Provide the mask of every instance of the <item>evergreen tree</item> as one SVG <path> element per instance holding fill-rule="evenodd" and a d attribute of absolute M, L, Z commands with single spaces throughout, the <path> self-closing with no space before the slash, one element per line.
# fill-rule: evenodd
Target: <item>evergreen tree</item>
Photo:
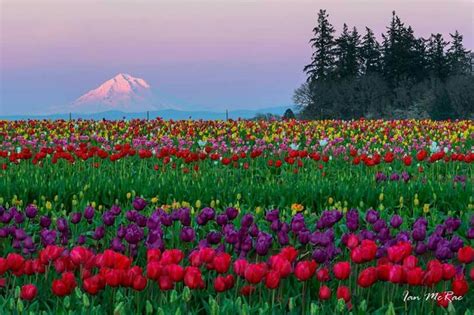
<path fill-rule="evenodd" d="M 420 42 L 415 38 L 413 30 L 410 26 L 406 27 L 401 21 L 394 11 L 392 17 L 391 25 L 388 27 L 387 34 L 383 34 L 383 72 L 385 77 L 392 85 L 397 82 L 403 79 L 420 79 L 424 74 L 424 68 L 420 68 L 423 59 L 420 55 Z"/>
<path fill-rule="evenodd" d="M 284 119 L 295 119 L 295 115 L 293 111 L 289 108 L 285 111 L 285 112 L 283 116 Z"/>
<path fill-rule="evenodd" d="M 443 36 L 439 33 L 437 34 L 432 34 L 428 41 L 427 48 L 428 72 L 429 70 L 430 75 L 438 78 L 443 79 L 447 77 L 449 69 L 448 66 L 447 58 L 445 54 L 445 47 L 449 44 L 443 40 Z"/>
<path fill-rule="evenodd" d="M 360 55 L 359 51 L 360 47 L 360 36 L 356 28 L 353 28 L 352 32 L 349 32 L 348 27 L 345 23 L 343 26 L 343 30 L 339 38 L 336 39 L 335 56 L 335 73 L 337 78 L 353 78 L 358 76 L 360 68 Z"/>
<path fill-rule="evenodd" d="M 310 41 L 312 47 L 314 51 L 312 55 L 311 63 L 303 68 L 308 77 L 307 80 L 310 81 L 323 80 L 329 77 L 333 70 L 334 64 L 334 33 L 335 31 L 333 26 L 329 22 L 327 13 L 326 15 L 326 10 L 319 10 L 317 26 L 313 30 L 314 36 Z"/>
<path fill-rule="evenodd" d="M 447 61 L 449 65 L 449 70 L 450 74 L 463 74 L 470 73 L 471 69 L 470 56 L 469 58 L 470 51 L 466 50 L 463 45 L 462 41 L 463 37 L 457 30 L 454 34 L 450 34 L 452 41 L 452 43 L 447 53 Z"/>
<path fill-rule="evenodd" d="M 361 49 L 362 69 L 361 69 L 364 74 L 377 73 L 381 71 L 381 58 L 380 45 L 375 38 L 374 34 L 370 28 L 366 27 L 366 33 L 362 39 Z"/>

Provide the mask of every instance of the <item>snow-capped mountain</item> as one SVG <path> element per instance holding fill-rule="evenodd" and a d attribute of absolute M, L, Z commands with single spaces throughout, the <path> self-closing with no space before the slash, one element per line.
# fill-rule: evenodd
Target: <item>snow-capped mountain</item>
<path fill-rule="evenodd" d="M 70 105 L 70 110 L 77 112 L 90 113 L 114 110 L 126 112 L 148 111 L 158 110 L 167 108 L 171 108 L 174 106 L 167 106 L 154 95 L 150 86 L 144 79 L 134 77 L 128 74 L 120 73 L 111 79 L 106 81 L 98 87 L 88 92 L 77 99 Z"/>

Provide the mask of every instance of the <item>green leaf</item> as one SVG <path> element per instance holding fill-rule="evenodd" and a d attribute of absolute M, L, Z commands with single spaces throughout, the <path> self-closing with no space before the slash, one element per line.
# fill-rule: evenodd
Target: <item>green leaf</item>
<path fill-rule="evenodd" d="M 367 303 L 365 299 L 359 304 L 359 307 L 358 307 L 361 312 L 362 310 L 365 314 L 365 311 L 367 311 Z"/>
<path fill-rule="evenodd" d="M 293 312 L 293 311 L 295 308 L 295 302 L 293 297 L 292 296 L 289 300 L 288 305 L 289 303 L 289 311 L 292 312 Z"/>
<path fill-rule="evenodd" d="M 456 311 L 452 302 L 450 302 L 448 306 L 447 310 L 450 315 L 455 315 L 456 313 Z"/>
<path fill-rule="evenodd" d="M 146 313 L 149 314 L 153 313 L 153 307 L 150 301 L 148 299 L 146 302 Z"/>
<path fill-rule="evenodd" d="M 176 290 L 173 290 L 170 295 L 170 303 L 173 303 L 177 301 L 178 300 L 178 296 Z"/>
<path fill-rule="evenodd" d="M 119 302 L 121 303 L 118 303 L 114 310 L 114 314 L 122 314 L 123 312 L 123 302 Z"/>
<path fill-rule="evenodd" d="M 390 302 L 387 310 L 385 314 L 386 315 L 394 315 L 396 314 L 395 311 L 394 307 L 393 302 Z"/>
<path fill-rule="evenodd" d="M 338 299 L 336 308 L 338 311 L 339 312 L 343 312 L 345 311 L 346 305 L 344 299 L 340 298 L 342 299 Z"/>
<path fill-rule="evenodd" d="M 24 309 L 24 305 L 21 299 L 18 299 L 17 306 L 17 308 L 18 312 L 22 313 Z"/>
<path fill-rule="evenodd" d="M 63 304 L 67 310 L 70 306 L 70 298 L 71 297 L 67 296 L 63 299 Z"/>
<path fill-rule="evenodd" d="M 191 298 L 191 292 L 190 290 L 186 285 L 183 290 L 182 297 L 185 302 L 189 302 Z"/>
<path fill-rule="evenodd" d="M 88 296 L 85 294 L 83 294 L 82 298 L 84 306 L 87 307 L 91 306 L 90 305 L 90 302 Z"/>
<path fill-rule="evenodd" d="M 82 291 L 78 288 L 80 287 L 76 287 L 75 290 L 75 294 L 78 299 L 82 299 L 83 292 L 82 294 Z"/>

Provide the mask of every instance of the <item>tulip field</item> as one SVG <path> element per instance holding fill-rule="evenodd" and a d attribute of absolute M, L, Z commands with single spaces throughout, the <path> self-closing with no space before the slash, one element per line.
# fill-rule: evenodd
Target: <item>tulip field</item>
<path fill-rule="evenodd" d="M 245 120 L 211 121 L 135 120 L 80 120 L 46 120 L 0 121 L 0 314 L 427 314 L 474 314 L 474 122 L 470 120 L 442 121 L 420 120 L 377 120 L 267 121 Z"/>

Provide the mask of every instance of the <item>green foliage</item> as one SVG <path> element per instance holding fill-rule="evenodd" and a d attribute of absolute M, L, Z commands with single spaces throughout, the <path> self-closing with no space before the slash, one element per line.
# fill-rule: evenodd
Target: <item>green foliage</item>
<path fill-rule="evenodd" d="M 361 38 L 355 26 L 351 32 L 345 23 L 339 37 L 334 38 L 334 29 L 328 19 L 328 15 L 324 9 L 318 13 L 318 19 L 311 42 L 313 52 L 311 63 L 303 69 L 307 74 L 307 82 L 295 91 L 293 99 L 300 111 L 302 118 L 311 119 L 349 119 L 362 117 L 377 118 L 421 118 L 443 119 L 463 117 L 470 118 L 474 117 L 474 95 L 467 90 L 473 88 L 474 78 L 471 74 L 470 52 L 463 47 L 461 34 L 456 31 L 451 37 L 451 44 L 445 41 L 441 34 L 432 34 L 429 39 L 416 38 L 413 29 L 407 25 L 393 12 L 391 21 L 383 38 L 382 44 L 378 43 L 372 31 L 366 27 L 366 34 Z M 414 107 L 420 115 L 414 116 Z"/>

